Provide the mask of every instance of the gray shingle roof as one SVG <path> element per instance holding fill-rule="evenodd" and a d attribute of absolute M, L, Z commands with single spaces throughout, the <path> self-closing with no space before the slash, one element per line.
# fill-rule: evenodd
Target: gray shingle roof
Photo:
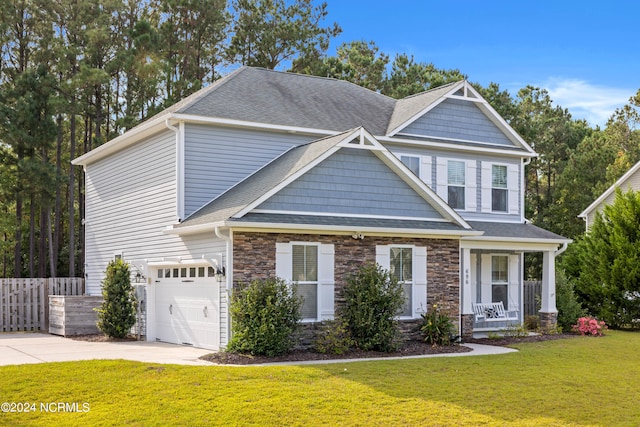
<path fill-rule="evenodd" d="M 395 100 L 346 81 L 249 67 L 244 67 L 187 98 L 178 105 L 171 107 L 171 112 L 248 121 L 278 125 L 340 131 L 362 126 L 374 134 L 380 135 L 384 134 L 395 106 Z"/>
<path fill-rule="evenodd" d="M 484 231 L 483 237 L 511 238 L 526 239 L 564 240 L 568 241 L 569 239 L 536 226 L 532 224 L 507 223 L 491 222 L 468 221 L 468 224 L 475 230 Z"/>
<path fill-rule="evenodd" d="M 340 226 L 357 227 L 373 227 L 383 229 L 412 229 L 427 230 L 450 231 L 454 232 L 459 231 L 469 231 L 452 222 L 432 221 L 406 220 L 375 218 L 366 218 L 344 217 L 285 214 L 249 213 L 241 218 L 230 220 L 242 222 L 290 224 L 311 225 Z"/>

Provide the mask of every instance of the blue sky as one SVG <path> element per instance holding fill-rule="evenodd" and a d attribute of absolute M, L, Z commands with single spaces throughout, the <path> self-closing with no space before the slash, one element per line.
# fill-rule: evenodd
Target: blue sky
<path fill-rule="evenodd" d="M 398 53 L 412 54 L 417 61 L 433 63 L 436 67 L 447 69 L 456 68 L 467 75 L 469 80 L 484 85 L 494 81 L 513 95 L 521 88 L 529 84 L 547 89 L 556 104 L 568 109 L 575 119 L 588 119 L 590 124 L 603 126 L 612 113 L 640 89 L 640 26 L 638 21 L 640 4 L 633 1 L 501 0 L 460 0 L 456 1 L 412 0 L 327 0 L 329 13 L 325 22 L 338 22 L 344 31 L 332 44 L 332 51 L 342 43 L 354 40 L 375 41 L 382 51 L 392 58 Z"/>

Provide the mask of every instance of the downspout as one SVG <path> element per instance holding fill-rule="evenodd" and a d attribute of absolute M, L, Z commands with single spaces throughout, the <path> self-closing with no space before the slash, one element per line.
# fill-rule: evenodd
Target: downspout
<path fill-rule="evenodd" d="M 554 252 L 555 257 L 559 256 L 560 255 L 564 252 L 565 252 L 568 247 L 568 242 L 566 242 L 562 244 L 562 247 Z"/>
<path fill-rule="evenodd" d="M 531 222 L 525 218 L 525 204 L 526 182 L 526 176 L 525 169 L 531 162 L 532 157 L 530 157 L 523 161 L 522 166 L 521 178 L 522 180 L 521 189 L 522 193 L 521 200 L 521 217 L 525 223 Z"/>
<path fill-rule="evenodd" d="M 228 236 L 222 233 L 219 226 L 216 226 L 214 230 L 216 236 L 226 242 L 226 288 L 226 292 L 227 296 L 226 300 L 228 305 L 230 300 L 232 291 L 233 263 L 233 244 L 232 233 L 231 229 Z M 227 329 L 226 331 L 227 343 L 220 343 L 220 348 L 225 347 L 231 337 L 231 318 L 229 314 L 227 314 Z M 227 313 L 229 313 L 228 306 L 227 308 Z"/>
<path fill-rule="evenodd" d="M 180 121 L 180 127 L 176 127 L 170 123 L 170 119 L 165 119 L 165 126 L 169 129 L 175 132 L 176 136 L 176 211 L 177 221 L 180 222 L 184 219 L 184 152 L 183 129 L 183 123 Z"/>

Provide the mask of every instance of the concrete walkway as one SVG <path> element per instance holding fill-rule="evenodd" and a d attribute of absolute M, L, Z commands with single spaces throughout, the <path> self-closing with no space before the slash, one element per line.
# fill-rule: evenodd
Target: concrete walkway
<path fill-rule="evenodd" d="M 151 363 L 205 366 L 214 366 L 210 362 L 199 360 L 200 356 L 211 353 L 211 350 L 195 348 L 187 346 L 156 342 L 133 341 L 113 342 L 96 342 L 78 341 L 58 336 L 41 333 L 0 333 L 0 366 L 24 364 L 103 359 L 121 359 Z M 472 348 L 472 352 L 428 355 L 406 356 L 402 358 L 453 357 L 502 354 L 518 351 L 509 348 L 476 344 L 465 344 L 465 346 Z M 265 365 L 294 365 L 340 363 L 348 362 L 398 359 L 385 357 L 370 359 L 347 359 L 298 362 L 281 362 Z"/>
<path fill-rule="evenodd" d="M 157 342 L 130 341 L 114 342 L 96 342 L 78 341 L 54 335 L 39 333 L 0 333 L 0 366 L 7 365 L 71 361 L 102 359 L 120 359 L 152 363 L 211 366 L 211 363 L 197 359 L 202 355 L 211 353 L 211 350 L 202 349 L 179 345 Z"/>

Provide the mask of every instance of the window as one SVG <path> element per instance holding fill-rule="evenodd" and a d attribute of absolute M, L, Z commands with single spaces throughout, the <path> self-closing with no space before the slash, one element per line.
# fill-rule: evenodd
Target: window
<path fill-rule="evenodd" d="M 405 303 L 399 314 L 402 316 L 412 316 L 412 299 L 413 277 L 413 249 L 405 247 L 390 247 L 390 274 L 397 279 L 400 284 L 402 284 L 405 297 Z"/>
<path fill-rule="evenodd" d="M 292 245 L 292 280 L 297 283 L 298 292 L 304 299 L 301 309 L 302 319 L 318 318 L 318 245 Z"/>
<path fill-rule="evenodd" d="M 416 176 L 420 176 L 420 158 L 415 156 L 408 156 L 402 155 L 400 158 L 403 164 L 405 164 Z"/>
<path fill-rule="evenodd" d="M 466 163 L 463 161 L 459 161 L 449 160 L 447 163 L 448 204 L 455 209 L 465 209 L 465 169 Z"/>
<path fill-rule="evenodd" d="M 508 299 L 508 256 L 504 255 L 492 256 L 492 302 L 502 302 L 505 310 L 509 310 Z"/>
<path fill-rule="evenodd" d="M 492 165 L 492 211 L 497 212 L 507 212 L 507 196 L 508 192 L 507 181 L 507 166 L 503 165 Z"/>

